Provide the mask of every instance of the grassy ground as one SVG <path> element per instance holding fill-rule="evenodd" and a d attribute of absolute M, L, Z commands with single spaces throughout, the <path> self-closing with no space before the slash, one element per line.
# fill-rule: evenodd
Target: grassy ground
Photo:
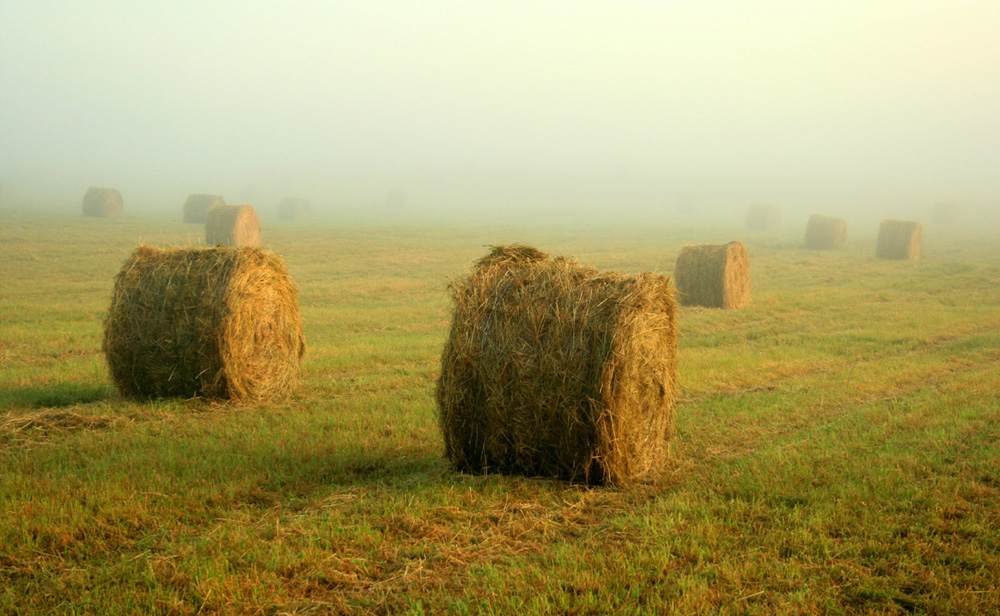
<path fill-rule="evenodd" d="M 191 399 L 138 404 L 122 400 L 110 387 L 99 344 L 113 277 L 137 241 L 196 243 L 201 228 L 168 221 L 0 215 L 0 614 L 94 614 L 397 613 L 501 614 L 696 613 L 998 613 L 1000 589 L 1000 255 L 994 232 L 928 227 L 921 262 L 875 261 L 874 235 L 853 230 L 847 250 L 821 253 L 803 250 L 800 230 L 771 234 L 724 229 L 512 227 L 468 224 L 457 228 L 268 224 L 264 239 L 285 258 L 300 290 L 308 345 L 303 386 L 293 400 L 242 408 Z M 604 269 L 669 273 L 683 243 L 721 242 L 744 239 L 751 258 L 754 304 L 738 312 L 683 307 L 680 314 L 681 392 L 675 460 L 657 483 L 628 490 L 593 489 L 540 479 L 459 476 L 443 462 L 432 394 L 448 320 L 446 285 L 494 242 L 523 241 Z"/>

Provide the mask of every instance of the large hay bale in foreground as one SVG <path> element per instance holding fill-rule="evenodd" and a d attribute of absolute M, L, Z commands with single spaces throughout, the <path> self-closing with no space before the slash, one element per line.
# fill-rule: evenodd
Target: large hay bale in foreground
<path fill-rule="evenodd" d="M 915 260 L 920 258 L 922 243 L 922 226 L 919 222 L 885 219 L 881 224 L 878 239 L 876 255 L 880 259 L 905 260 Z"/>
<path fill-rule="evenodd" d="M 768 230 L 780 227 L 781 211 L 779 207 L 773 205 L 759 204 L 752 204 L 749 209 L 746 220 L 746 224 L 748 228 L 758 230 Z"/>
<path fill-rule="evenodd" d="M 735 241 L 727 244 L 717 245 L 688 245 L 683 247 L 677 259 L 674 275 L 678 298 L 683 305 L 696 305 L 716 308 L 735 309 L 747 305 L 750 300 L 749 260 L 745 248 L 741 242 Z"/>
<path fill-rule="evenodd" d="M 261 234 L 261 226 L 255 210 L 251 205 L 234 206 L 224 205 L 214 207 L 209 211 L 206 221 L 206 245 L 213 246 L 219 244 L 238 247 L 255 247 L 259 246 Z"/>
<path fill-rule="evenodd" d="M 218 195 L 200 194 L 195 193 L 189 195 L 183 207 L 183 221 L 187 223 L 205 224 L 208 212 L 211 208 L 226 205 L 223 197 Z"/>
<path fill-rule="evenodd" d="M 185 397 L 199 396 L 239 400 L 258 400 L 284 396 L 293 390 L 305 348 L 296 288 L 280 257 L 264 250 L 249 248 L 158 248 L 140 245 L 123 265 L 116 278 L 110 309 L 105 324 L 104 350 L 114 384 L 122 394 L 130 398 Z"/>
<path fill-rule="evenodd" d="M 110 217 L 120 215 L 123 209 L 123 202 L 121 194 L 118 190 L 109 188 L 89 187 L 87 190 L 83 199 L 83 215 L 91 217 Z"/>
<path fill-rule="evenodd" d="M 311 205 L 307 200 L 300 198 L 294 198 L 291 197 L 283 199 L 279 204 L 278 209 L 278 215 L 279 219 L 287 221 L 294 221 L 294 220 L 308 217 L 311 213 Z"/>
<path fill-rule="evenodd" d="M 845 219 L 814 214 L 810 218 L 807 225 L 805 240 L 805 247 L 809 249 L 824 250 L 843 248 L 846 244 L 847 228 Z"/>
<path fill-rule="evenodd" d="M 450 334 L 442 355 L 442 366 L 436 395 L 447 457 L 458 470 L 473 473 L 494 472 L 554 477 L 595 484 L 625 485 L 647 477 L 664 468 L 673 432 L 677 361 L 674 295 L 668 278 L 649 272 L 633 276 L 598 271 L 562 258 L 551 259 L 543 253 L 527 246 L 499 246 L 478 263 L 471 275 L 451 283 L 454 311 Z"/>

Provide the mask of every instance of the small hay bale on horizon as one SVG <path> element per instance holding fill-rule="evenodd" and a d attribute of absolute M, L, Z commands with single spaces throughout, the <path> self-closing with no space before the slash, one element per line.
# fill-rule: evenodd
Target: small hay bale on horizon
<path fill-rule="evenodd" d="M 813 214 L 808 221 L 805 237 L 805 245 L 806 249 L 826 250 L 843 248 L 846 244 L 847 230 L 846 220 L 842 218 L 831 217 L 817 214 Z"/>
<path fill-rule="evenodd" d="M 444 437 L 446 457 L 458 471 L 473 473 L 493 472 L 553 477 L 575 482 L 622 486 L 649 478 L 661 471 L 669 457 L 674 424 L 677 359 L 676 306 L 669 278 L 650 272 L 634 275 L 601 272 L 564 258 L 552 258 L 530 246 L 496 246 L 468 275 L 453 282 L 450 287 L 454 307 L 449 337 L 444 347 L 436 393 L 439 424 Z"/>
<path fill-rule="evenodd" d="M 922 246 L 922 226 L 919 222 L 886 219 L 881 222 L 876 252 L 876 257 L 880 259 L 901 260 L 916 260 L 920 258 Z"/>
<path fill-rule="evenodd" d="M 206 245 L 213 246 L 219 244 L 237 247 L 256 247 L 260 245 L 261 231 L 261 226 L 255 210 L 252 206 L 246 204 L 241 206 L 231 205 L 216 206 L 209 210 L 205 225 L 206 233 Z"/>
<path fill-rule="evenodd" d="M 750 206 L 745 222 L 748 228 L 756 230 L 768 230 L 780 228 L 781 215 L 781 211 L 779 207 L 773 205 L 763 204 L 754 204 Z"/>
<path fill-rule="evenodd" d="M 744 245 L 737 240 L 726 244 L 716 245 L 687 245 L 682 248 L 677 260 L 673 276 L 680 304 L 688 306 L 702 306 L 714 308 L 735 309 L 748 305 L 751 297 L 750 288 L 749 261 Z"/>
<path fill-rule="evenodd" d="M 956 223 L 959 217 L 959 209 L 956 204 L 947 202 L 938 202 L 933 205 L 932 214 L 932 220 L 935 224 L 948 225 Z"/>
<path fill-rule="evenodd" d="M 87 190 L 84 195 L 82 207 L 84 216 L 93 217 L 111 217 L 121 215 L 123 208 L 123 201 L 120 193 L 117 189 L 95 187 L 91 186 Z"/>
<path fill-rule="evenodd" d="M 311 204 L 305 199 L 301 198 L 287 197 L 280 202 L 278 206 L 278 219 L 286 221 L 293 221 L 298 219 L 305 218 L 311 215 Z"/>
<path fill-rule="evenodd" d="M 218 206 L 226 205 L 225 201 L 222 196 L 218 195 L 192 193 L 188 197 L 183 207 L 183 222 L 188 223 L 204 224 L 206 222 L 208 213 L 211 208 Z"/>
<path fill-rule="evenodd" d="M 110 309 L 106 318 L 103 348 L 114 385 L 126 397 L 136 399 L 196 396 L 243 401 L 279 398 L 291 393 L 297 383 L 299 368 L 305 347 L 296 288 L 279 255 L 255 248 L 159 248 L 141 245 L 129 256 L 116 276 Z"/>

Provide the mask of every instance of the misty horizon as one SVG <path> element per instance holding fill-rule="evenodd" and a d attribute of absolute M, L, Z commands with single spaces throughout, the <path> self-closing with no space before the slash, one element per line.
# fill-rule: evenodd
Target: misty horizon
<path fill-rule="evenodd" d="M 404 194 L 407 211 L 463 216 L 500 210 L 530 214 L 571 211 L 727 219 L 755 202 L 775 203 L 802 220 L 815 211 L 876 216 L 927 209 L 938 200 L 959 203 L 989 219 L 1000 219 L 1000 81 L 994 75 L 1000 60 L 1000 5 L 990 2 L 668 3 L 618 4 L 596 1 L 585 3 L 552 2 L 539 5 L 374 2 L 342 7 L 313 2 L 251 7 L 237 12 L 213 5 L 157 2 L 134 5 L 6 1 L 0 10 L 0 176 L 19 201 L 78 204 L 87 185 L 119 188 L 129 211 L 169 211 L 193 191 L 220 194 L 230 203 L 247 202 L 269 208 L 286 195 L 307 198 L 322 212 L 383 207 L 393 192 Z"/>

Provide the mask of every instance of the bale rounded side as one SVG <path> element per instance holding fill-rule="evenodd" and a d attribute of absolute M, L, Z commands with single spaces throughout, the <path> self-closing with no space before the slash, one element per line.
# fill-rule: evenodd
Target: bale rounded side
<path fill-rule="evenodd" d="M 89 187 L 85 193 L 82 206 L 84 215 L 91 217 L 111 217 L 120 215 L 123 210 L 123 202 L 122 197 L 119 191 L 111 188 Z"/>
<path fill-rule="evenodd" d="M 239 400 L 260 400 L 289 395 L 297 382 L 300 362 L 305 349 L 296 288 L 279 255 L 253 248 L 238 249 L 222 247 L 204 249 L 139 246 L 125 262 L 115 280 L 111 304 L 105 323 L 104 350 L 113 383 L 124 396 L 137 399 L 198 396 Z"/>
<path fill-rule="evenodd" d="M 751 300 L 748 254 L 742 242 L 735 241 L 727 244 L 715 245 L 690 245 L 684 246 L 678 256 L 673 276 L 679 299 L 682 305 L 702 306 L 715 308 L 736 309 L 746 306 Z"/>
<path fill-rule="evenodd" d="M 442 354 L 442 369 L 435 394 L 447 457 L 458 470 L 471 473 L 495 472 L 554 477 L 596 484 L 625 485 L 651 475 L 664 466 L 674 428 L 674 401 L 676 385 L 676 307 L 669 279 L 650 273 L 633 276 L 600 272 L 563 258 L 550 259 L 528 246 L 497 249 L 478 263 L 470 275 L 451 284 L 454 309 L 450 334 Z"/>
<path fill-rule="evenodd" d="M 206 220 L 206 245 L 213 246 L 219 244 L 237 247 L 256 247 L 260 245 L 261 227 L 256 211 L 249 205 L 232 206 L 224 205 L 214 207 L 209 211 Z"/>
<path fill-rule="evenodd" d="M 880 259 L 899 260 L 915 260 L 920 258 L 922 246 L 922 226 L 919 222 L 886 219 L 881 222 L 876 251 L 876 257 Z"/>
<path fill-rule="evenodd" d="M 807 249 L 824 250 L 843 248 L 846 244 L 847 228 L 845 219 L 814 214 L 810 218 L 807 225 L 805 239 L 805 245 Z"/>

